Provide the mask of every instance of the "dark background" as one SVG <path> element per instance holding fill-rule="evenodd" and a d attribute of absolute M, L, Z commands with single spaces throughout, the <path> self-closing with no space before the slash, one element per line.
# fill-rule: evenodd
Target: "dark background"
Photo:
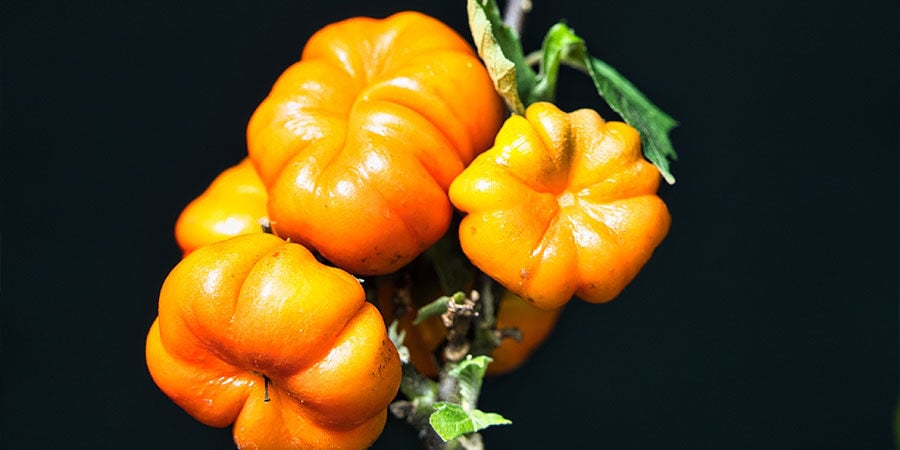
<path fill-rule="evenodd" d="M 592 50 L 623 73 L 682 124 L 672 135 L 681 159 L 673 166 L 678 183 L 660 190 L 674 217 L 671 232 L 644 270 L 617 300 L 603 306 L 571 302 L 549 342 L 519 372 L 486 381 L 481 408 L 501 412 L 516 423 L 484 432 L 488 448 L 719 449 L 893 449 L 893 415 L 898 396 L 898 182 L 900 8 L 895 1 L 813 2 L 614 1 L 594 2 L 537 0 L 524 30 L 526 50 L 537 49 L 544 31 L 558 19 L 567 19 Z M 178 449 L 231 448 L 230 431 L 206 427 L 187 416 L 156 388 L 144 367 L 144 337 L 156 313 L 157 289 L 180 256 L 171 232 L 177 215 L 219 172 L 243 157 L 245 123 L 280 72 L 296 59 L 308 35 L 325 24 L 356 15 L 384 16 L 404 8 L 424 11 L 467 33 L 464 2 L 393 1 L 375 2 L 150 2 L 5 2 L 0 7 L 3 216 L 2 243 L 2 422 L 0 448 Z M 601 105 L 586 77 L 564 70 L 559 103 L 565 110 Z M 392 418 L 375 448 L 416 448 L 412 431 Z"/>

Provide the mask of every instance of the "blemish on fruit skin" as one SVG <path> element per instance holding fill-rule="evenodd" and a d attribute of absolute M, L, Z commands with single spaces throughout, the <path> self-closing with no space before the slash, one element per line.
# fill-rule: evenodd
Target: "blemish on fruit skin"
<path fill-rule="evenodd" d="M 396 264 L 396 263 L 404 258 L 404 255 L 400 253 L 395 253 L 389 260 L 390 265 Z"/>
<path fill-rule="evenodd" d="M 381 343 L 381 347 L 382 351 L 380 352 L 382 356 L 375 371 L 371 372 L 372 376 L 380 379 L 384 377 L 384 372 L 387 366 L 391 363 L 392 357 L 391 351 L 384 351 L 385 348 L 394 344 L 388 340 L 383 338 Z"/>
<path fill-rule="evenodd" d="M 520 279 L 524 280 L 528 280 L 531 276 L 531 272 L 527 268 L 523 268 L 522 270 L 521 268 L 519 275 Z"/>

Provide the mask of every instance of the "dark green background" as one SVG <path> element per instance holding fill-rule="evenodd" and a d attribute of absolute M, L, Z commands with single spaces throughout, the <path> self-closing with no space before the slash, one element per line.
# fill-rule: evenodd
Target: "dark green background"
<path fill-rule="evenodd" d="M 898 383 L 898 178 L 900 9 L 895 1 L 813 2 L 614 1 L 594 2 L 537 0 L 524 32 L 527 50 L 537 49 L 543 32 L 557 19 L 566 19 L 595 53 L 620 70 L 682 124 L 672 135 L 681 158 L 673 167 L 678 183 L 660 190 L 675 219 L 668 237 L 636 280 L 617 300 L 603 306 L 571 302 L 549 342 L 518 372 L 486 382 L 481 407 L 504 414 L 516 424 L 484 433 L 488 448 L 719 449 L 890 449 Z M 5 2 L 0 7 L 3 216 L 2 243 L 2 415 L 0 448 L 176 449 L 230 448 L 230 431 L 204 427 L 177 408 L 152 383 L 143 361 L 144 336 L 156 313 L 156 297 L 163 278 L 180 257 L 171 232 L 178 213 L 216 174 L 243 157 L 245 123 L 281 71 L 298 58 L 303 42 L 320 26 L 354 15 L 383 16 L 402 9 L 421 9 L 466 32 L 464 1 L 296 2 L 113 2 Z M 564 109 L 600 106 L 587 78 L 564 70 L 559 102 Z M 393 418 L 375 448 L 416 448 L 413 433 Z"/>

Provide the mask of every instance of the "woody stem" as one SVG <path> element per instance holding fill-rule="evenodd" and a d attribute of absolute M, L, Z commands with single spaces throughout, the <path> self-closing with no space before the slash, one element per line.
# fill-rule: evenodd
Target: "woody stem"
<path fill-rule="evenodd" d="M 532 6 L 531 0 L 508 0 L 503 15 L 504 23 L 515 31 L 517 35 L 521 35 L 524 24 L 524 20 L 527 13 L 531 10 Z"/>

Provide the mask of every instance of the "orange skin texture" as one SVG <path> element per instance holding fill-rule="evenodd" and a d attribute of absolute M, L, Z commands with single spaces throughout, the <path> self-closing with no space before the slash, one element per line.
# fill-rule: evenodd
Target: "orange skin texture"
<path fill-rule="evenodd" d="M 504 116 L 504 107 L 477 55 L 463 38 L 440 21 L 416 12 L 402 12 L 384 19 L 354 18 L 332 24 L 315 33 L 307 42 L 300 61 L 287 68 L 249 120 L 247 135 L 249 155 L 269 192 L 268 206 L 274 233 L 313 248 L 341 268 L 357 274 L 374 275 L 395 272 L 437 241 L 448 229 L 452 211 L 446 192 L 451 182 L 476 155 L 488 147 Z"/>
<path fill-rule="evenodd" d="M 200 422 L 221 428 L 233 423 L 234 441 L 240 449 L 337 448 L 362 449 L 371 445 L 381 433 L 386 420 L 387 406 L 397 393 L 401 377 L 399 357 L 376 308 L 367 302 L 359 281 L 342 270 L 320 264 L 307 249 L 296 243 L 287 243 L 272 234 L 247 234 L 200 248 L 183 259 L 168 276 L 160 293 L 158 318 L 153 322 L 146 342 L 146 361 L 153 380 L 172 400 Z M 269 403 L 265 401 L 266 384 L 263 377 L 268 377 Z"/>
<path fill-rule="evenodd" d="M 454 206 L 469 214 L 461 221 L 459 233 L 462 249 L 473 264 L 507 288 L 540 309 L 555 309 L 567 303 L 574 294 L 591 303 L 607 302 L 617 296 L 636 275 L 668 232 L 671 220 L 667 207 L 656 194 L 660 179 L 657 169 L 642 157 L 638 132 L 627 124 L 619 122 L 604 122 L 596 112 L 586 109 L 565 113 L 550 103 L 538 102 L 528 107 L 525 116 L 515 115 L 509 118 L 498 133 L 493 147 L 479 156 L 452 184 L 449 194 Z"/>
<path fill-rule="evenodd" d="M 176 241 L 185 255 L 202 246 L 243 234 L 262 232 L 260 220 L 268 217 L 266 206 L 268 195 L 250 160 L 246 158 L 238 164 L 227 169 L 217 176 L 203 193 L 186 206 L 178 218 L 175 228 Z"/>
<path fill-rule="evenodd" d="M 520 367 L 529 357 L 549 336 L 557 321 L 562 309 L 546 311 L 536 308 L 509 291 L 505 291 L 500 301 L 496 319 L 497 329 L 517 327 L 522 334 L 522 341 L 517 341 L 510 338 L 504 339 L 491 355 L 493 360 L 487 367 L 487 375 L 498 375 L 511 372 Z M 440 368 L 435 352 L 445 339 L 447 331 L 439 317 L 432 317 L 417 325 L 412 324 L 418 309 L 443 295 L 435 282 L 431 288 L 413 289 L 413 309 L 400 316 L 396 315 L 393 299 L 396 292 L 392 283 L 384 283 L 378 286 L 378 304 L 387 324 L 398 320 L 398 329 L 406 332 L 404 344 L 409 350 L 411 363 L 425 376 L 437 378 Z"/>

